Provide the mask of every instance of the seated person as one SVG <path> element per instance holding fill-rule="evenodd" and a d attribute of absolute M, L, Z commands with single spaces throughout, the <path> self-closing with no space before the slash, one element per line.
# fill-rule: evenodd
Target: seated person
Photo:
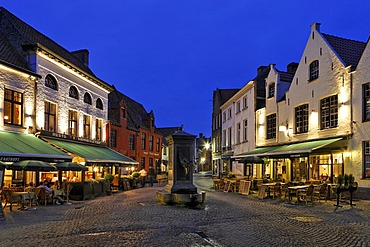
<path fill-rule="evenodd" d="M 30 192 L 34 190 L 35 187 L 33 182 L 31 181 L 27 187 L 25 189 L 26 192 Z"/>
<path fill-rule="evenodd" d="M 64 200 L 59 196 L 54 196 L 53 190 L 46 185 L 44 184 L 47 183 L 47 180 L 43 181 L 45 182 L 40 182 L 39 188 L 45 188 L 46 194 L 48 196 L 57 200 L 56 203 L 58 205 L 63 204 L 64 202 Z"/>

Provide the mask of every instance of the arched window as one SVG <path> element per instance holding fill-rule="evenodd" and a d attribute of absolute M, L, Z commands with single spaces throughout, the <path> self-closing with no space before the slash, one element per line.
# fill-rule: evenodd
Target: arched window
<path fill-rule="evenodd" d="M 99 97 L 96 101 L 96 108 L 103 110 L 103 103 L 101 99 Z"/>
<path fill-rule="evenodd" d="M 309 79 L 310 81 L 313 80 L 317 79 L 319 76 L 319 61 L 317 60 L 313 61 L 309 66 Z"/>
<path fill-rule="evenodd" d="M 56 80 L 55 77 L 49 74 L 45 77 L 45 86 L 55 90 L 58 90 L 58 85 Z"/>
<path fill-rule="evenodd" d="M 84 95 L 84 103 L 86 103 L 92 105 L 92 100 L 90 94 L 86 92 Z"/>
<path fill-rule="evenodd" d="M 77 88 L 75 86 L 71 86 L 69 90 L 69 96 L 78 100 L 79 99 L 78 92 Z"/>

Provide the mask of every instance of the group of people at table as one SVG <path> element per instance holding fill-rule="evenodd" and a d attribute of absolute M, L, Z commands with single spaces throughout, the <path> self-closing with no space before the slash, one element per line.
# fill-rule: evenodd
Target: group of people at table
<path fill-rule="evenodd" d="M 21 204 L 20 210 L 29 210 L 34 209 L 32 206 L 32 202 L 37 203 L 42 200 L 46 205 L 48 202 L 52 204 L 60 205 L 65 203 L 67 199 L 66 190 L 67 190 L 66 181 L 72 181 L 73 178 L 69 179 L 63 177 L 62 183 L 59 183 L 57 176 L 52 177 L 54 178 L 47 178 L 39 182 L 38 186 L 35 186 L 34 182 L 31 181 L 26 187 L 21 187 L 3 188 L 3 197 L 6 201 L 5 206 L 10 203 L 11 204 L 15 202 Z M 26 207 L 27 202 L 29 202 L 29 207 Z M 43 196 L 42 194 L 41 190 L 44 190 Z M 5 194 L 8 193 L 8 195 Z"/>

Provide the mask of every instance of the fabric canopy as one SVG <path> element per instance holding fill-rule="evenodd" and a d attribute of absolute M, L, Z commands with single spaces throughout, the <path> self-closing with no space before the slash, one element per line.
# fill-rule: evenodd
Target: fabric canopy
<path fill-rule="evenodd" d="M 320 151 L 321 149 L 326 148 L 331 145 L 342 140 L 342 138 L 332 138 L 334 139 L 317 140 L 291 144 L 275 146 L 257 148 L 248 152 L 246 152 L 233 156 L 234 159 L 250 157 L 257 157 L 280 156 L 291 156 L 299 154 L 309 155 L 308 154 L 316 151 Z"/>
<path fill-rule="evenodd" d="M 249 163 L 260 164 L 264 164 L 264 162 L 262 158 L 257 156 L 250 156 L 242 158 L 239 161 L 239 163 Z"/>
<path fill-rule="evenodd" d="M 54 147 L 46 143 L 33 135 L 11 132 L 0 132 L 0 161 L 9 162 L 17 162 L 23 160 L 38 160 L 48 162 L 58 162 L 71 161 L 72 157 L 68 155 Z"/>
<path fill-rule="evenodd" d="M 21 160 L 23 161 L 16 162 L 12 164 L 7 166 L 7 169 L 14 170 L 34 171 L 55 171 L 56 169 L 55 167 L 46 162 L 35 160 Z"/>
<path fill-rule="evenodd" d="M 54 166 L 58 169 L 56 170 L 65 171 L 87 171 L 88 169 L 88 168 L 78 163 L 74 162 L 61 162 L 63 163 L 58 163 Z"/>
<path fill-rule="evenodd" d="M 115 151 L 104 146 L 91 145 L 73 142 L 59 140 L 44 138 L 43 139 L 70 153 L 81 157 L 85 159 L 87 165 L 92 164 L 98 163 L 118 165 L 120 164 L 125 165 L 137 165 L 138 162 L 130 158 Z"/>

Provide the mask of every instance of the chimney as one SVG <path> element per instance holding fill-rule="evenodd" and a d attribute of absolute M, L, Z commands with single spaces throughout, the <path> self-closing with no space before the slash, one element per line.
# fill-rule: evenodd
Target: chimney
<path fill-rule="evenodd" d="M 320 32 L 320 26 L 321 24 L 316 22 L 312 24 L 311 27 L 312 30 L 316 30 L 316 31 Z"/>
<path fill-rule="evenodd" d="M 257 74 L 259 75 L 263 73 L 263 71 L 269 66 L 259 66 L 257 69 Z"/>
<path fill-rule="evenodd" d="M 295 62 L 292 62 L 288 64 L 287 67 L 287 72 L 290 73 L 295 73 L 297 69 L 299 64 Z"/>
<path fill-rule="evenodd" d="M 76 57 L 87 67 L 89 67 L 89 51 L 86 49 L 81 49 L 83 50 L 72 51 L 71 53 Z"/>

